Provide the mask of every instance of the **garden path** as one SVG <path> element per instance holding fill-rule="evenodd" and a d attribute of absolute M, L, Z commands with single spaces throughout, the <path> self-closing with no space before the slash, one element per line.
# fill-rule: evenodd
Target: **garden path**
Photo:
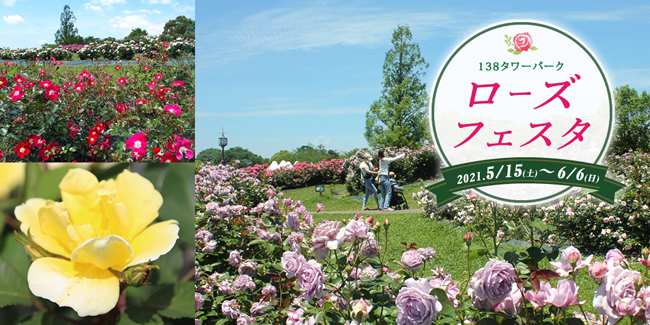
<path fill-rule="evenodd" d="M 370 209 L 371 210 L 363 210 L 341 211 L 320 211 L 319 214 L 355 214 L 357 213 L 362 214 L 370 214 L 368 213 L 376 214 L 385 214 L 398 213 L 402 214 L 409 213 L 423 213 L 422 209 L 417 208 L 419 209 L 396 210 L 392 211 L 382 211 Z M 310 211 L 310 213 L 314 214 L 317 212 L 313 211 Z"/>

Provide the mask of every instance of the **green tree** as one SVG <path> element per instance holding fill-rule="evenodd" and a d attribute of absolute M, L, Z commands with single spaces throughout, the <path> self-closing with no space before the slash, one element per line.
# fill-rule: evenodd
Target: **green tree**
<path fill-rule="evenodd" d="M 73 27 L 76 20 L 74 14 L 70 9 L 69 5 L 66 4 L 60 17 L 61 25 L 59 29 L 55 34 L 55 41 L 57 45 L 61 45 L 78 44 L 83 43 L 84 40 L 83 37 L 79 36 L 77 28 Z"/>
<path fill-rule="evenodd" d="M 225 157 L 224 162 L 227 164 L 233 165 L 239 168 L 241 167 L 252 166 L 258 164 L 263 164 L 269 161 L 247 149 L 238 146 L 225 150 L 224 155 Z M 201 151 L 197 157 L 197 161 L 208 162 L 212 162 L 213 164 L 217 164 L 221 163 L 222 155 L 221 149 L 209 148 Z M 236 159 L 240 162 L 237 164 L 233 163 Z"/>
<path fill-rule="evenodd" d="M 383 69 L 384 80 L 382 94 L 379 99 L 373 102 L 366 114 L 366 124 L 364 136 L 372 148 L 385 147 L 420 147 L 426 140 L 427 136 L 426 117 L 425 117 L 428 98 L 426 90 L 426 84 L 420 80 L 425 76 L 428 65 L 420 54 L 420 49 L 417 43 L 412 42 L 412 35 L 408 26 L 400 26 L 394 31 L 392 40 L 393 48 L 386 53 Z"/>
<path fill-rule="evenodd" d="M 164 41 L 171 41 L 177 38 L 190 39 L 195 39 L 195 22 L 191 19 L 184 16 L 179 16 L 174 19 L 169 21 L 164 25 L 164 29 L 161 35 L 160 34 L 160 39 Z"/>
<path fill-rule="evenodd" d="M 148 35 L 147 31 L 140 28 L 135 28 L 134 30 L 133 28 L 129 35 L 124 38 L 125 41 L 133 40 L 134 41 L 138 41 L 143 38 L 148 36 Z"/>
<path fill-rule="evenodd" d="M 289 161 L 293 163 L 295 161 L 293 155 L 290 151 L 286 150 L 281 150 L 273 155 L 270 160 L 279 163 L 283 160 L 285 161 Z"/>
<path fill-rule="evenodd" d="M 96 43 L 100 43 L 101 41 L 101 39 L 93 36 L 89 36 L 84 38 L 82 43 L 85 44 Z"/>
<path fill-rule="evenodd" d="M 644 91 L 640 96 L 636 90 L 627 86 L 616 88 L 615 100 L 616 110 L 616 120 L 615 131 L 611 148 L 613 153 L 618 154 L 622 154 L 631 149 L 647 152 L 650 150 L 650 95 Z"/>

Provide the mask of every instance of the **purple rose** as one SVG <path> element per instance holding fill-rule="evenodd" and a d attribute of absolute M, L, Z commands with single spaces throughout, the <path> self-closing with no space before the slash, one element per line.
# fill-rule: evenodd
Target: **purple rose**
<path fill-rule="evenodd" d="M 249 325 L 255 322 L 255 318 L 253 318 L 245 314 L 240 314 L 240 315 L 237 319 L 237 325 Z"/>
<path fill-rule="evenodd" d="M 250 276 L 251 278 L 256 276 L 257 275 L 257 271 L 258 265 L 254 260 L 246 260 L 239 265 L 238 272 L 241 275 L 245 275 L 243 274 Z"/>
<path fill-rule="evenodd" d="M 202 250 L 202 252 L 206 252 L 213 253 L 216 248 L 217 243 L 215 240 L 211 240 L 207 242 Z"/>
<path fill-rule="evenodd" d="M 219 291 L 224 295 L 226 296 L 233 295 L 234 293 L 234 291 L 232 287 L 233 284 L 231 280 L 226 279 L 219 282 L 218 287 Z"/>
<path fill-rule="evenodd" d="M 242 261 L 242 259 L 238 250 L 234 250 L 230 252 L 229 257 L 229 264 L 234 267 L 238 267 Z"/>
<path fill-rule="evenodd" d="M 295 253 L 300 254 L 302 250 L 300 243 L 304 241 L 304 235 L 301 233 L 297 232 L 293 232 L 289 235 L 288 240 L 288 244 L 292 249 Z"/>
<path fill-rule="evenodd" d="M 264 313 L 262 310 L 262 309 L 270 306 L 269 302 L 265 301 L 260 301 L 252 304 L 252 307 L 250 308 L 250 312 L 252 316 L 260 316 L 264 314 Z"/>
<path fill-rule="evenodd" d="M 633 271 L 628 269 L 623 269 L 620 265 L 609 269 L 598 289 L 596 290 L 593 302 L 593 306 L 597 309 L 599 314 L 603 314 L 607 316 L 611 324 L 626 316 L 634 315 L 640 311 L 644 304 L 641 299 L 636 298 L 636 292 L 635 281 L 641 278 L 641 274 L 637 271 Z"/>
<path fill-rule="evenodd" d="M 540 279 L 540 289 L 537 291 L 527 291 L 524 296 L 528 300 L 529 300 L 535 309 L 543 307 L 550 303 L 553 299 L 553 289 L 550 284 Z"/>
<path fill-rule="evenodd" d="M 610 249 L 606 255 L 605 265 L 606 264 L 608 269 L 618 266 L 625 260 L 625 257 L 620 250 L 616 249 L 612 249 L 611 251 Z"/>
<path fill-rule="evenodd" d="M 202 307 L 204 303 L 204 299 L 202 295 L 200 293 L 196 292 L 195 293 L 195 307 L 197 311 Z"/>
<path fill-rule="evenodd" d="M 472 278 L 468 286 L 468 294 L 471 298 L 474 305 L 478 308 L 487 308 L 492 309 L 509 295 L 512 289 L 512 285 L 515 280 L 515 272 L 513 267 L 510 263 L 496 259 L 491 259 L 485 266 L 477 271 Z"/>
<path fill-rule="evenodd" d="M 354 219 L 352 219 L 345 228 L 346 234 L 345 242 L 352 242 L 356 239 L 354 237 L 363 239 L 367 238 L 369 227 L 365 222 Z"/>
<path fill-rule="evenodd" d="M 237 319 L 240 313 L 239 310 L 239 306 L 237 303 L 236 299 L 231 299 L 233 300 L 227 300 L 223 301 L 221 308 L 222 312 L 223 315 L 230 319 Z"/>
<path fill-rule="evenodd" d="M 339 249 L 344 242 L 345 236 L 345 231 L 340 229 L 341 223 L 337 221 L 335 222 L 325 221 L 314 229 L 310 243 L 314 245 L 310 251 L 310 253 L 314 253 L 317 260 L 326 258 L 329 250 Z"/>
<path fill-rule="evenodd" d="M 428 261 L 436 257 L 436 252 L 431 247 L 428 247 L 424 248 L 420 248 L 416 251 L 421 254 L 424 261 Z"/>
<path fill-rule="evenodd" d="M 295 212 L 290 212 L 287 216 L 287 220 L 285 224 L 285 226 L 289 229 L 294 230 L 298 229 L 299 225 L 299 215 Z"/>
<path fill-rule="evenodd" d="M 375 257 L 379 255 L 379 244 L 374 238 L 374 233 L 370 232 L 369 231 L 367 240 L 363 242 L 360 246 L 361 256 L 371 258 Z"/>
<path fill-rule="evenodd" d="M 432 288 L 426 279 L 415 280 L 411 278 L 405 281 L 406 286 L 401 288 L 396 299 L 396 304 L 399 310 L 399 313 L 396 321 L 398 325 L 425 324 L 430 324 L 437 319 L 437 315 L 442 309 L 442 305 L 436 296 L 428 295 Z"/>
<path fill-rule="evenodd" d="M 423 261 L 422 255 L 418 252 L 413 250 L 409 250 L 405 252 L 404 252 L 402 256 L 401 261 L 404 267 L 407 268 L 408 272 L 411 272 L 415 270 L 419 270 L 421 265 Z"/>
<path fill-rule="evenodd" d="M 300 270 L 301 266 L 306 263 L 306 259 L 302 255 L 289 251 L 285 251 L 282 256 L 281 261 L 282 266 L 284 271 L 287 275 L 288 278 L 292 278 L 296 276 Z"/>
<path fill-rule="evenodd" d="M 251 291 L 253 291 L 255 287 L 255 285 L 250 276 L 246 275 L 239 275 L 241 276 L 237 277 L 233 284 L 233 288 L 238 291 L 244 291 L 247 289 L 251 289 Z"/>
<path fill-rule="evenodd" d="M 514 316 L 519 314 L 522 309 L 523 304 L 523 300 L 521 292 L 518 287 L 516 283 L 513 283 L 511 291 L 505 299 L 495 306 L 494 310 L 495 312 L 502 311 L 510 316 Z"/>
<path fill-rule="evenodd" d="M 262 294 L 264 295 L 276 297 L 276 291 L 277 290 L 275 286 L 269 284 L 262 289 Z"/>
<path fill-rule="evenodd" d="M 304 291 L 303 296 L 306 301 L 311 301 L 313 297 L 322 298 L 322 292 L 325 286 L 324 282 L 326 278 L 321 269 L 321 265 L 314 260 L 311 260 L 303 264 L 298 275 L 298 283 L 300 290 Z"/>

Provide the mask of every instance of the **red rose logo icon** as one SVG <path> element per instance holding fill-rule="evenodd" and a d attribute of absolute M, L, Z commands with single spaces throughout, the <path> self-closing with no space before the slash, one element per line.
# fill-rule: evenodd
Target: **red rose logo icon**
<path fill-rule="evenodd" d="M 532 46 L 533 41 L 531 35 L 527 32 L 523 32 L 525 33 L 520 33 L 515 35 L 513 41 L 513 37 L 509 37 L 508 35 L 505 35 L 505 42 L 508 47 L 514 47 L 507 50 L 507 51 L 516 55 L 518 55 L 525 51 L 532 50 L 530 51 L 535 51 L 539 48 Z"/>
<path fill-rule="evenodd" d="M 528 32 L 524 32 L 526 33 L 521 33 L 516 35 L 514 38 L 514 49 L 517 51 L 528 51 L 532 44 L 532 38 Z"/>

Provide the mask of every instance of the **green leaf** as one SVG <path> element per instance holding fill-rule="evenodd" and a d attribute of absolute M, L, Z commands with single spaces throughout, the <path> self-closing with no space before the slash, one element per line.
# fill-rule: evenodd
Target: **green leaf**
<path fill-rule="evenodd" d="M 470 250 L 469 256 L 470 260 L 476 259 L 489 254 L 489 252 L 487 248 L 482 247 L 478 247 Z"/>
<path fill-rule="evenodd" d="M 7 233 L 2 240 L 2 248 L 0 252 L 0 260 L 2 260 L 16 269 L 16 271 L 20 274 L 22 278 L 26 280 L 27 272 L 31 263 L 24 249 L 20 243 L 16 239 L 16 235 L 13 233 Z"/>
<path fill-rule="evenodd" d="M 164 198 L 163 204 L 160 210 L 160 218 L 164 220 L 174 219 L 179 222 L 180 231 L 179 236 L 181 241 L 189 245 L 194 245 L 194 208 L 195 204 L 194 189 L 194 163 L 179 163 L 165 166 L 167 170 L 160 185 L 156 187 L 161 193 Z"/>
<path fill-rule="evenodd" d="M 127 308 L 120 316 L 120 318 L 117 324 L 120 325 L 143 324 L 150 325 L 160 325 L 164 323 L 160 315 L 158 315 L 155 311 L 151 310 L 135 308 Z"/>
<path fill-rule="evenodd" d="M 438 314 L 445 315 L 455 318 L 456 315 L 454 306 L 450 301 L 445 291 L 439 288 L 438 288 L 431 290 L 431 295 L 437 296 L 438 297 L 438 301 L 442 304 L 443 308 Z"/>
<path fill-rule="evenodd" d="M 513 53 L 511 52 L 514 52 L 514 49 L 510 48 L 506 51 Z"/>
<path fill-rule="evenodd" d="M 195 309 L 193 302 L 194 291 L 193 282 L 179 282 L 179 283 L 162 286 L 158 291 L 154 292 L 145 305 L 150 308 L 157 309 L 160 315 L 171 318 L 194 317 Z"/>
<path fill-rule="evenodd" d="M 513 54 L 518 55 L 522 53 L 522 51 L 514 51 Z"/>
<path fill-rule="evenodd" d="M 14 267 L 10 265 L 4 260 L 0 260 L 0 308 L 9 305 L 32 305 L 31 296 L 26 280 L 26 276 L 21 275 Z"/>
<path fill-rule="evenodd" d="M 61 320 L 57 319 L 55 314 L 40 311 L 33 314 L 32 317 L 27 320 L 20 323 L 22 325 L 54 325 L 61 324 Z"/>
<path fill-rule="evenodd" d="M 153 283 L 172 283 L 178 281 L 179 275 L 182 265 L 182 252 L 179 245 L 175 245 L 171 251 L 157 259 L 154 263 L 158 265 L 160 268 L 153 271 L 151 277 L 149 281 Z"/>
<path fill-rule="evenodd" d="M 69 170 L 76 167 L 73 165 L 71 165 L 48 171 L 43 173 L 38 179 L 35 184 L 34 195 L 39 198 L 50 200 L 57 199 L 60 195 L 60 190 L 58 186 L 61 181 L 65 176 Z"/>
<path fill-rule="evenodd" d="M 489 318 L 485 318 L 480 320 L 475 324 L 478 325 L 500 325 L 500 323 L 493 319 Z"/>
<path fill-rule="evenodd" d="M 581 319 L 575 318 L 571 317 L 573 318 L 566 318 L 565 320 L 567 325 L 584 325 L 583 321 Z"/>
<path fill-rule="evenodd" d="M 534 51 L 538 50 L 538 48 L 534 46 L 532 46 L 531 45 L 530 50 Z"/>

